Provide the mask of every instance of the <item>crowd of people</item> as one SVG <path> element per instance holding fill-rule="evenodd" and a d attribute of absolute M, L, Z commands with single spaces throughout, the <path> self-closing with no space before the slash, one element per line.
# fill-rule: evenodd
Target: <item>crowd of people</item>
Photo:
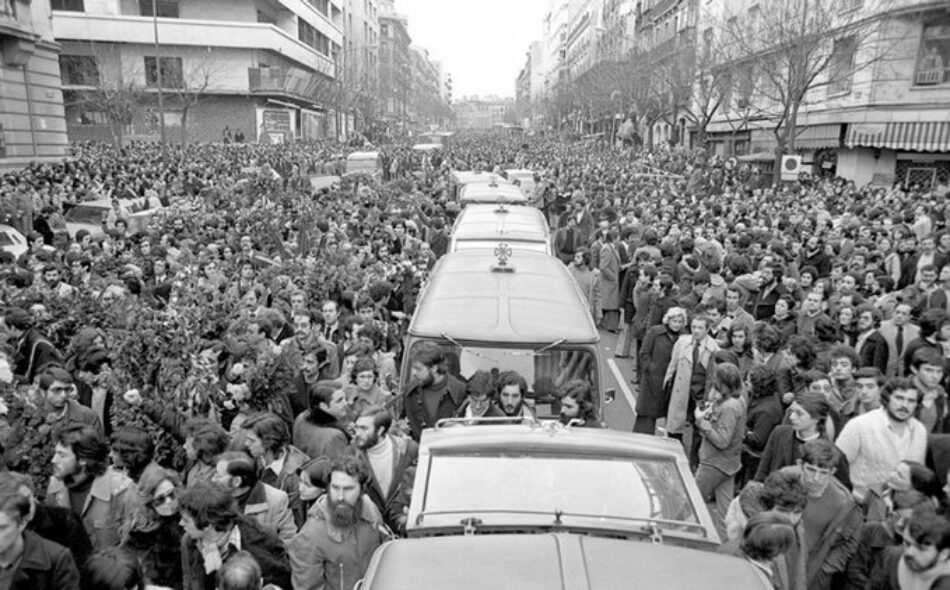
<path fill-rule="evenodd" d="M 402 143 L 382 146 L 382 174 L 349 176 L 316 190 L 310 178 L 342 173 L 348 146 L 334 143 L 305 145 L 205 144 L 161 151 L 156 145 L 77 144 L 65 163 L 36 165 L 2 176 L 0 220 L 24 233 L 30 247 L 18 256 L 1 251 L 0 437 L 8 470 L 0 472 L 0 533 L 0 568 L 0 588 L 257 588 L 353 588 L 378 544 L 404 533 L 420 432 L 440 419 L 530 414 L 528 384 L 513 370 L 460 376 L 439 345 L 404 351 L 401 344 L 421 286 L 446 248 L 458 205 L 451 197 L 450 170 L 536 170 L 532 201 L 552 223 L 555 253 L 576 277 L 602 330 L 618 334 L 616 356 L 633 365 L 637 397 L 635 432 L 680 438 L 728 551 L 750 560 L 776 588 L 950 588 L 950 523 L 945 519 L 948 416 L 945 367 L 950 353 L 950 239 L 944 193 L 918 187 L 860 187 L 836 177 L 773 185 L 771 177 L 747 166 L 734 170 L 699 149 L 640 153 L 543 137 L 460 133 L 439 153 L 417 153 Z M 596 426 L 589 383 L 571 382 L 558 390 L 563 422 Z M 97 231 L 66 232 L 64 216 L 81 202 L 112 199 Z M 150 212 L 142 227 L 129 224 L 131 209 Z"/>

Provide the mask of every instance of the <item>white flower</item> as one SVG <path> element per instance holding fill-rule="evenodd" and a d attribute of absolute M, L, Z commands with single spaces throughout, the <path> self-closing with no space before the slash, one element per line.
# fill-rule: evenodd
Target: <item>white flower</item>
<path fill-rule="evenodd" d="M 230 370 L 232 376 L 237 377 L 241 376 L 245 370 L 243 363 L 235 363 Z"/>
<path fill-rule="evenodd" d="M 13 380 L 13 375 L 9 360 L 4 356 L 0 355 L 0 383 L 7 384 L 12 384 Z"/>

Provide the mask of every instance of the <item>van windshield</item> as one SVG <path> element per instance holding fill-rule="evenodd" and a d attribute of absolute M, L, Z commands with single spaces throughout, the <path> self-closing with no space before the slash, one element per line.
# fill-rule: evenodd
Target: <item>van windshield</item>
<path fill-rule="evenodd" d="M 424 513 L 465 512 L 482 515 L 485 524 L 495 524 L 517 512 L 534 513 L 541 510 L 560 511 L 566 516 L 589 517 L 602 520 L 604 528 L 621 524 L 621 520 L 656 520 L 695 524 L 700 523 L 676 465 L 672 460 L 624 456 L 592 457 L 588 455 L 561 455 L 514 451 L 501 453 L 485 451 L 460 454 L 432 454 L 425 495 Z M 504 513 L 495 517 L 485 514 L 492 512 Z"/>
<path fill-rule="evenodd" d="M 515 371 L 526 380 L 529 390 L 529 401 L 533 401 L 536 414 L 540 417 L 556 416 L 558 412 L 556 393 L 559 387 L 569 381 L 577 379 L 590 384 L 592 391 L 598 391 L 600 377 L 597 360 L 592 350 L 564 345 L 553 346 L 538 344 L 536 348 L 493 346 L 462 346 L 450 343 L 439 342 L 446 354 L 449 372 L 464 381 L 469 379 L 477 370 Z M 421 341 L 415 343 L 408 352 L 410 357 Z M 595 403 L 600 403 L 595 395 Z"/>

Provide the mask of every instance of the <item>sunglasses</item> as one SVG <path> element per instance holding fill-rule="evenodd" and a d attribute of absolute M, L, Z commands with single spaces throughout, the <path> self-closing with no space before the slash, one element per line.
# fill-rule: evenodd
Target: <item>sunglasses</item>
<path fill-rule="evenodd" d="M 152 501 L 153 505 L 159 506 L 164 504 L 175 499 L 176 495 L 177 495 L 175 490 L 168 491 L 169 492 L 155 496 Z"/>

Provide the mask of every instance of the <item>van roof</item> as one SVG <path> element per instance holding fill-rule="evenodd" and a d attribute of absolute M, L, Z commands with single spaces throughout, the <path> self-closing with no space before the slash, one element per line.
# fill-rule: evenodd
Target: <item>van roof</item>
<path fill-rule="evenodd" d="M 454 170 L 450 172 L 453 179 L 457 184 L 466 185 L 476 183 L 486 183 L 495 182 L 500 184 L 508 182 L 502 176 L 488 171 L 476 171 L 470 170 L 466 171 Z"/>
<path fill-rule="evenodd" d="M 631 585 L 630 580 L 637 580 L 636 586 L 645 590 L 672 588 L 687 590 L 710 588 L 710 580 L 716 580 L 715 586 L 740 590 L 757 590 L 764 587 L 751 564 L 733 556 L 667 544 L 657 544 L 566 533 L 543 533 L 539 534 L 500 534 L 402 539 L 386 543 L 377 550 L 368 569 L 364 590 L 385 590 L 423 586 L 459 590 L 502 588 L 509 590 L 610 590 Z"/>
<path fill-rule="evenodd" d="M 516 242 L 548 242 L 550 238 L 548 223 L 541 211 L 536 208 L 528 206 L 502 206 L 495 204 L 473 204 L 464 208 L 458 218 L 452 233 L 452 241 L 489 240 Z"/>
<path fill-rule="evenodd" d="M 364 159 L 374 159 L 379 157 L 379 151 L 367 151 L 365 152 L 354 152 L 349 155 L 347 159 L 359 160 Z"/>
<path fill-rule="evenodd" d="M 498 260 L 491 250 L 473 249 L 446 254 L 438 261 L 421 295 L 409 329 L 410 335 L 435 338 L 447 336 L 456 340 L 524 344 L 550 343 L 563 339 L 567 344 L 596 343 L 599 337 L 583 295 L 565 265 L 554 257 L 543 253 L 518 250 L 512 253 L 508 266 L 514 269 L 511 273 L 495 270 Z"/>
<path fill-rule="evenodd" d="M 527 203 L 528 199 L 524 192 L 521 188 L 503 181 L 498 183 L 481 183 L 467 184 L 460 189 L 459 196 L 459 201 L 465 203 L 479 202 L 480 203 L 496 203 L 502 201 L 509 203 Z"/>

